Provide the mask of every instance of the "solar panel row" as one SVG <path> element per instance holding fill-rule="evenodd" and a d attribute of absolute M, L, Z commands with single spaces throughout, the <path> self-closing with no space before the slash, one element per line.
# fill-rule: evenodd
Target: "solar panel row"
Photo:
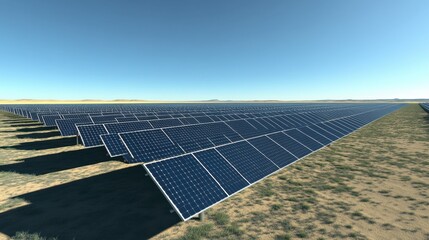
<path fill-rule="evenodd" d="M 327 116 L 319 116 L 315 113 L 306 113 L 302 114 L 296 114 L 299 116 L 289 115 L 280 115 L 269 118 L 263 117 L 256 117 L 259 119 L 253 119 L 237 120 L 234 122 L 229 122 L 228 125 L 235 125 L 237 128 L 241 128 L 241 134 L 248 138 L 250 134 L 259 135 L 255 126 L 261 127 L 266 129 L 269 131 L 277 131 L 281 129 L 285 129 L 290 126 L 300 126 L 304 123 L 308 123 L 327 120 Z M 135 122 L 105 124 L 108 134 L 119 133 L 158 128 L 204 123 L 201 119 L 193 118 L 165 119 L 161 120 L 155 120 Z M 83 143 L 87 147 L 102 146 L 103 144 L 102 134 L 107 134 L 103 131 L 100 131 L 98 126 L 85 126 L 82 130 L 78 131 Z M 117 156 L 127 154 L 126 148 L 120 140 L 116 137 L 107 137 L 105 145 L 109 153 L 115 152 L 115 154 L 110 156 Z M 225 116 L 221 115 L 217 116 L 213 115 L 209 119 L 215 119 L 219 121 L 225 121 L 220 118 Z M 98 132 L 100 137 L 97 140 L 93 135 Z M 292 121 L 291 118 L 295 118 L 297 117 L 302 119 L 299 120 Z M 241 116 L 236 116 L 237 118 L 242 117 L 249 117 L 249 115 L 243 115 Z M 331 111 L 337 111 L 341 114 L 341 110 L 328 110 Z M 349 110 L 343 113 L 351 113 Z M 312 120 L 305 120 L 308 118 L 312 118 Z M 215 122 L 213 120 L 205 122 Z M 285 121 L 289 121 L 287 126 Z M 240 129 L 235 129 L 235 130 L 240 132 Z M 111 151 L 109 148 L 116 149 Z M 356 110 L 351 112 L 355 114 Z M 84 139 L 86 138 L 90 138 L 90 140 Z M 119 148 L 122 152 L 118 152 Z"/>
<path fill-rule="evenodd" d="M 251 138 L 220 146 L 185 154 L 181 150 L 164 139 L 162 141 L 168 149 L 172 149 L 181 155 L 167 159 L 144 164 L 147 171 L 162 191 L 182 219 L 186 220 L 212 206 L 296 161 L 347 135 L 373 121 L 399 108 L 398 105 L 383 108 L 369 112 L 321 123 Z M 163 134 L 161 130 L 157 130 L 159 137 Z M 134 139 L 137 143 L 143 139 Z"/>
<path fill-rule="evenodd" d="M 424 111 L 425 110 L 428 114 L 429 112 L 429 103 L 420 103 L 420 105 Z"/>
<path fill-rule="evenodd" d="M 125 152 L 123 147 L 114 146 L 117 150 L 121 149 L 124 153 L 130 153 L 135 162 L 146 162 L 174 156 L 178 154 L 182 154 L 230 143 L 263 135 L 295 128 L 317 123 L 316 121 L 326 120 L 326 118 L 319 118 L 315 117 L 310 120 L 293 123 L 285 119 L 279 120 L 279 124 L 270 126 L 266 121 L 262 122 L 257 119 L 241 120 L 213 123 L 165 128 L 162 132 L 158 130 L 149 130 L 124 133 L 119 133 L 120 138 L 125 145 L 127 152 Z M 338 132 L 343 133 L 349 130 L 353 123 L 339 123 L 345 130 L 329 122 L 324 123 Z M 175 151 L 165 151 L 167 145 Z M 117 140 L 114 144 L 121 145 Z M 330 116 L 338 118 L 340 115 Z M 303 113 L 300 117 L 306 117 Z M 157 142 L 166 144 L 156 144 Z M 147 142 L 152 140 L 154 143 Z M 267 120 L 272 119 L 269 116 Z"/>

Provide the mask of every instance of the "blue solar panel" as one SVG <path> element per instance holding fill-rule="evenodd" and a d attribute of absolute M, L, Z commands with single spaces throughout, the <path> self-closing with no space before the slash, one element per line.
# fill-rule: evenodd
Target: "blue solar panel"
<path fill-rule="evenodd" d="M 170 119 L 173 118 L 169 115 L 157 115 L 158 119 Z"/>
<path fill-rule="evenodd" d="M 210 117 L 202 116 L 200 117 L 195 117 L 196 120 L 200 123 L 204 123 L 213 122 L 213 121 Z"/>
<path fill-rule="evenodd" d="M 315 151 L 323 147 L 323 144 L 320 143 L 313 139 L 309 137 L 303 133 L 295 129 L 291 130 L 289 130 L 283 133 L 291 137 L 300 143 L 311 149 L 313 151 Z"/>
<path fill-rule="evenodd" d="M 188 118 L 181 118 L 179 119 L 182 123 L 187 125 L 194 124 L 198 124 L 198 122 L 195 118 L 191 117 L 186 117 Z"/>
<path fill-rule="evenodd" d="M 153 128 L 162 128 L 166 127 L 179 126 L 184 124 L 178 119 L 163 119 L 161 120 L 151 120 L 149 121 Z"/>
<path fill-rule="evenodd" d="M 116 114 L 115 115 L 99 116 L 91 116 L 92 121 L 97 124 L 106 123 L 117 122 L 115 118 L 122 117 L 124 116 L 121 114 L 120 115 Z"/>
<path fill-rule="evenodd" d="M 334 123 L 334 121 L 330 121 L 332 122 L 324 122 L 323 125 L 327 126 L 332 129 L 333 129 L 337 132 L 341 133 L 343 135 L 341 136 L 347 135 L 350 131 L 343 128 Z"/>
<path fill-rule="evenodd" d="M 152 176 L 157 182 L 162 191 L 168 196 L 170 201 L 173 203 L 183 220 L 185 220 L 191 217 L 197 213 L 207 208 L 228 196 L 220 186 L 203 167 L 192 155 L 187 155 L 164 161 L 156 162 L 150 164 L 146 164 L 145 168 L 150 172 Z"/>
<path fill-rule="evenodd" d="M 92 147 L 99 146 L 103 145 L 100 135 L 105 134 L 107 134 L 107 130 L 105 128 L 102 124 L 96 124 L 94 125 L 85 125 L 77 126 L 78 131 L 80 136 L 82 140 L 83 145 L 86 147 Z"/>
<path fill-rule="evenodd" d="M 61 115 L 63 116 L 63 119 L 80 119 L 84 118 L 89 119 L 89 114 L 87 113 L 78 113 L 74 114 L 65 114 Z"/>
<path fill-rule="evenodd" d="M 216 122 L 223 121 L 222 119 L 215 115 L 213 115 L 209 117 L 211 118 L 211 119 Z"/>
<path fill-rule="evenodd" d="M 356 125 L 347 120 L 347 118 L 344 118 L 336 120 L 336 124 L 337 123 L 344 128 L 351 132 L 352 132 L 359 128 L 360 127 Z"/>
<path fill-rule="evenodd" d="M 277 134 L 272 134 L 268 136 L 271 139 L 287 150 L 298 158 L 301 158 L 311 153 L 311 150 L 306 147 L 288 136 L 283 133 L 275 133 Z"/>
<path fill-rule="evenodd" d="M 266 132 L 267 131 L 262 128 L 258 129 L 251 125 L 251 124 L 244 120 L 237 120 L 235 121 L 230 121 L 226 122 L 227 124 L 244 138 L 249 138 L 262 135 L 266 133 Z"/>
<path fill-rule="evenodd" d="M 187 152 L 190 152 L 204 149 L 223 144 L 225 144 L 242 139 L 238 134 L 231 129 L 224 123 L 210 123 L 208 124 L 194 125 L 177 127 L 173 128 L 168 128 L 164 130 L 167 135 L 177 144 L 183 149 Z"/>
<path fill-rule="evenodd" d="M 129 117 L 122 117 L 116 118 L 116 121 L 119 122 L 125 122 L 138 121 L 137 117 L 133 116 Z"/>
<path fill-rule="evenodd" d="M 279 116 L 275 117 L 268 117 L 267 120 L 273 122 L 283 130 L 285 130 L 293 128 L 296 124 L 294 124 L 284 118 L 283 118 Z"/>
<path fill-rule="evenodd" d="M 312 128 L 306 127 L 302 127 L 304 128 L 299 128 L 299 130 L 307 135 L 312 138 L 316 140 L 324 145 L 326 145 L 330 144 L 333 140 L 329 139 L 329 138 L 324 136 L 320 133 L 311 129 Z"/>
<path fill-rule="evenodd" d="M 237 142 L 237 143 L 224 146 L 217 149 L 240 173 L 243 176 L 250 182 L 252 183 L 257 181 L 277 170 L 278 168 L 274 163 L 259 152 L 247 142 Z"/>
<path fill-rule="evenodd" d="M 59 114 L 57 113 L 52 112 L 50 113 L 38 114 L 38 121 L 42 123 L 45 126 L 47 126 L 45 120 L 44 116 L 45 117 L 46 116 L 50 116 L 54 115 L 59 116 Z"/>
<path fill-rule="evenodd" d="M 58 119 L 57 118 L 56 123 L 60 132 L 62 136 L 76 136 L 78 132 L 77 131 L 76 124 L 80 123 L 83 124 L 90 124 L 92 123 L 88 116 L 87 118 L 67 119 Z"/>
<path fill-rule="evenodd" d="M 251 144 L 267 157 L 274 162 L 277 166 L 282 167 L 283 167 L 297 160 L 297 158 L 283 148 L 281 147 L 270 139 L 267 137 L 264 136 L 260 137 L 249 140 L 250 145 Z"/>
<path fill-rule="evenodd" d="M 333 141 L 334 141 L 340 138 L 340 135 L 336 135 L 336 133 L 331 129 L 330 129 L 327 127 L 320 124 L 315 124 L 317 125 L 313 125 L 309 126 L 309 128 L 319 133 Z"/>
<path fill-rule="evenodd" d="M 108 123 L 104 124 L 106 128 L 109 133 L 121 133 L 135 131 L 143 130 L 152 129 L 152 126 L 146 121 L 138 121 L 137 122 L 133 122 L 113 123 Z"/>
<path fill-rule="evenodd" d="M 418 104 L 422 107 L 422 109 L 428 113 L 429 113 L 429 103 L 422 103 Z"/>
<path fill-rule="evenodd" d="M 111 157 L 120 156 L 122 156 L 126 154 L 129 154 L 127 149 L 126 147 L 119 136 L 119 134 L 105 134 L 100 136 L 108 152 Z"/>
<path fill-rule="evenodd" d="M 244 188 L 249 184 L 230 163 L 225 160 L 216 150 L 212 149 L 200 152 L 194 154 L 195 156 L 201 163 L 211 174 L 221 185 L 228 194 L 232 194 Z"/>
<path fill-rule="evenodd" d="M 159 118 L 155 116 L 138 116 L 138 118 L 137 116 L 138 120 L 142 121 L 145 120 L 154 120 Z"/>
<path fill-rule="evenodd" d="M 56 126 L 56 121 L 57 119 L 61 119 L 61 116 L 59 115 L 45 115 L 41 118 L 43 118 L 43 122 L 45 123 L 45 126 L 47 126 L 51 127 Z"/>
<path fill-rule="evenodd" d="M 167 135 L 161 130 L 148 130 L 146 131 L 142 131 L 126 133 L 120 133 L 120 136 L 130 152 L 132 157 L 136 159 L 136 161 L 145 162 L 156 160 L 179 155 L 184 153 L 179 146 L 171 142 Z"/>
<path fill-rule="evenodd" d="M 274 121 L 273 122 L 273 118 L 263 117 L 265 118 L 261 118 L 255 119 L 267 128 L 272 132 L 281 131 L 279 130 L 284 130 L 285 128 L 278 124 Z M 288 129 L 287 127 L 286 129 Z"/>

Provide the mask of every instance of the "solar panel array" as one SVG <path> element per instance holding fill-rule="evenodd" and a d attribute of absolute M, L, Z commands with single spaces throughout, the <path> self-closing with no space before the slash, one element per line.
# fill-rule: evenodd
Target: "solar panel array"
<path fill-rule="evenodd" d="M 105 146 L 111 157 L 122 156 L 125 162 L 136 162 L 143 163 L 146 170 L 182 219 L 186 220 L 212 206 L 297 161 L 368 124 L 400 108 L 403 104 L 358 104 L 333 103 L 329 104 L 191 104 L 141 105 L 137 104 L 111 105 L 1 105 L 1 109 L 41 122 L 46 126 L 56 126 L 63 136 L 79 136 L 85 147 Z"/>
<path fill-rule="evenodd" d="M 425 110 L 428 114 L 429 112 L 429 103 L 420 103 L 419 105 L 421 106 L 423 110 Z"/>

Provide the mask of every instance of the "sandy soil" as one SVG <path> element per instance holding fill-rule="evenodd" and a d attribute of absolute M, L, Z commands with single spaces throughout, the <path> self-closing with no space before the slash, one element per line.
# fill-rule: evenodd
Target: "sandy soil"
<path fill-rule="evenodd" d="M 208 219 L 204 222 L 193 220 L 181 223 L 175 214 L 171 212 L 168 204 L 150 180 L 145 176 L 142 168 L 136 165 L 129 165 L 107 157 L 104 149 L 85 149 L 81 146 L 76 146 L 74 138 L 63 138 L 54 130 L 46 130 L 33 122 L 4 113 L 0 114 L 0 238 L 10 237 L 21 231 L 32 234 L 61 239 L 147 239 L 364 239 L 429 239 L 429 116 L 416 105 L 410 105 L 366 127 L 230 198 L 207 211 Z"/>

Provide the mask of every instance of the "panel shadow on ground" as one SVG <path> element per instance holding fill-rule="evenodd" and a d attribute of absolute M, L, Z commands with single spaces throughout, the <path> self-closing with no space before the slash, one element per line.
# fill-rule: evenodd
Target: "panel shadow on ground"
<path fill-rule="evenodd" d="M 63 152 L 52 154 L 33 157 L 17 160 L 17 163 L 15 163 L 4 165 L 0 165 L 0 172 L 14 172 L 22 174 L 32 174 L 39 175 L 65 170 L 85 166 L 94 164 L 99 163 L 105 161 L 117 160 L 120 158 L 112 158 L 108 157 L 105 149 L 101 148 L 88 148 L 90 149 L 85 149 L 70 151 Z"/>
<path fill-rule="evenodd" d="M 77 145 L 76 144 L 77 141 L 76 138 L 72 138 L 68 137 L 70 138 L 51 139 L 38 141 L 27 142 L 23 142 L 17 145 L 0 147 L 0 148 L 5 149 L 29 150 L 43 150 L 62 147 Z"/>
<path fill-rule="evenodd" d="M 145 175 L 145 170 L 140 166 L 135 166 L 53 187 L 19 196 L 18 197 L 29 202 L 30 204 L 0 214 L 0 231 L 12 237 L 16 232 L 23 231 L 30 233 L 38 233 L 45 237 L 56 237 L 60 239 L 147 239 L 178 223 L 180 219 L 175 212 L 170 212 L 171 207 L 151 179 Z"/>

